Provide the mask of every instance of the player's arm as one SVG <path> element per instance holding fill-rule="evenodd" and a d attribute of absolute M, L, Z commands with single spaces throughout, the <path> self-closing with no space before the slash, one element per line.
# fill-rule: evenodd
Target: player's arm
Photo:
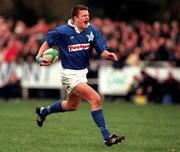
<path fill-rule="evenodd" d="M 94 31 L 94 36 L 95 34 L 93 41 L 93 43 L 92 44 L 96 51 L 101 57 L 102 58 L 106 60 L 109 60 L 118 61 L 118 59 L 115 53 L 109 52 L 107 49 L 107 45 L 104 37 L 100 31 L 96 28 L 93 26 L 92 27 Z"/>
<path fill-rule="evenodd" d="M 118 61 L 118 59 L 115 53 L 110 52 L 106 50 L 101 53 L 101 58 L 106 59 L 104 60 L 109 60 Z"/>
<path fill-rule="evenodd" d="M 37 62 L 40 63 L 41 66 L 47 66 L 51 65 L 51 64 L 50 60 L 46 60 L 48 59 L 42 57 L 42 56 L 44 52 L 45 51 L 50 48 L 57 45 L 57 38 L 59 41 L 60 37 L 60 31 L 57 30 L 57 28 L 53 30 L 52 30 L 48 32 L 47 32 L 46 36 L 46 40 L 41 46 L 38 52 L 36 59 Z"/>
<path fill-rule="evenodd" d="M 41 55 L 43 54 L 45 50 L 49 49 L 49 47 L 47 43 L 47 41 L 45 41 L 41 46 L 39 50 L 37 55 L 39 56 L 43 56 Z"/>
<path fill-rule="evenodd" d="M 43 54 L 45 50 L 49 49 L 49 47 L 46 41 L 41 45 L 41 46 L 36 57 L 36 62 L 40 64 L 42 66 L 48 66 L 52 63 L 48 62 L 50 61 L 48 60 L 47 59 L 42 57 L 42 53 Z"/>

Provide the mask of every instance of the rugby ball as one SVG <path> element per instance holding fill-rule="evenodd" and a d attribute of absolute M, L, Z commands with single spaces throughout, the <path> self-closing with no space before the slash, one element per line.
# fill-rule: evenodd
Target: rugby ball
<path fill-rule="evenodd" d="M 56 49 L 52 48 L 50 48 L 48 49 L 44 52 L 42 57 L 47 59 L 50 60 L 51 64 L 53 64 L 57 62 L 59 58 L 59 53 Z"/>

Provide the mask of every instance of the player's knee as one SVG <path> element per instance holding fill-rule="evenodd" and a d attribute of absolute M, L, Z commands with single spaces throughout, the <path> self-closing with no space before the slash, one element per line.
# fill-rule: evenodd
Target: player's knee
<path fill-rule="evenodd" d="M 78 109 L 76 107 L 72 107 L 67 111 L 76 111 Z"/>
<path fill-rule="evenodd" d="M 96 96 L 91 99 L 91 103 L 93 107 L 99 108 L 101 105 L 101 97 L 98 95 Z"/>
<path fill-rule="evenodd" d="M 68 107 L 68 110 L 71 111 L 76 111 L 78 106 L 74 104 L 70 104 Z"/>

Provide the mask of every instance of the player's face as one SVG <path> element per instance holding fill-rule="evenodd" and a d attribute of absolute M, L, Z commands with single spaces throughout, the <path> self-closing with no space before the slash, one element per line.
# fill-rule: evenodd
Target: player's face
<path fill-rule="evenodd" d="M 79 30 L 83 30 L 87 28 L 88 27 L 89 19 L 89 14 L 88 10 L 80 10 L 78 16 L 75 16 L 74 18 L 74 22 L 76 26 L 77 26 Z"/>

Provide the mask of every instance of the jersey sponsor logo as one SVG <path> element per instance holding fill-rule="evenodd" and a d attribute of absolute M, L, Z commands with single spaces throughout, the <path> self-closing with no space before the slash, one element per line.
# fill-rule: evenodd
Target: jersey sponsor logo
<path fill-rule="evenodd" d="M 84 50 L 88 50 L 90 47 L 90 43 L 85 43 L 87 44 L 78 44 L 72 45 L 68 45 L 68 50 L 71 52 Z"/>

